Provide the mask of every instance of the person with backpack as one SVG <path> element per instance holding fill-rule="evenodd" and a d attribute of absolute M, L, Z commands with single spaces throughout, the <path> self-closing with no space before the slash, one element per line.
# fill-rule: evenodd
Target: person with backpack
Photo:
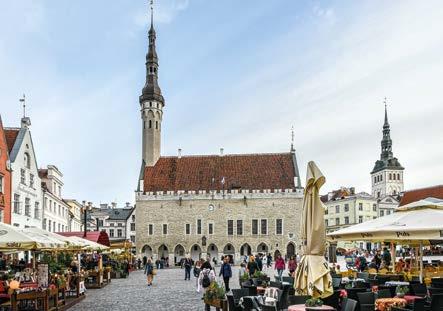
<path fill-rule="evenodd" d="M 197 284 L 197 292 L 201 292 L 203 289 L 203 294 L 204 294 L 211 284 L 211 283 L 215 281 L 216 277 L 216 276 L 213 270 L 211 269 L 206 268 L 202 268 L 202 269 L 199 276 Z M 208 311 L 210 310 L 210 305 L 205 304 L 205 310 Z"/>
<path fill-rule="evenodd" d="M 185 271 L 185 279 L 183 280 L 190 280 L 190 275 L 192 266 L 193 266 L 192 260 L 188 255 L 183 261 L 182 266 L 184 267 Z"/>
<path fill-rule="evenodd" d="M 226 293 L 230 291 L 229 285 L 229 281 L 232 276 L 232 271 L 231 266 L 229 262 L 229 256 L 225 256 L 223 263 L 220 268 L 220 271 L 219 276 L 222 276 L 225 286 Z"/>

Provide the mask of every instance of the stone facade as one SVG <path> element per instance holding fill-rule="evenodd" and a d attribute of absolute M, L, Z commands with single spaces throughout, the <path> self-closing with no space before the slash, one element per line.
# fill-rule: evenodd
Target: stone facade
<path fill-rule="evenodd" d="M 11 223 L 11 171 L 9 157 L 9 153 L 6 136 L 3 127 L 1 116 L 0 117 L 0 221 L 9 224 Z"/>
<path fill-rule="evenodd" d="M 168 257 L 171 264 L 179 262 L 182 257 L 188 254 L 194 259 L 207 254 L 218 259 L 223 255 L 232 255 L 237 263 L 240 259 L 240 256 L 260 252 L 269 252 L 273 254 L 278 251 L 283 255 L 291 255 L 299 250 L 299 225 L 302 212 L 302 204 L 303 196 L 301 191 L 290 189 L 276 193 L 258 193 L 242 192 L 221 194 L 201 193 L 197 194 L 169 195 L 137 194 L 136 224 L 137 238 L 136 242 L 137 253 L 143 256 Z M 282 230 L 278 233 L 276 226 L 277 219 L 282 219 Z M 252 220 L 257 220 L 257 232 L 252 232 Z M 266 231 L 261 231 L 262 220 L 266 220 Z M 232 232 L 228 232 L 228 220 L 232 220 Z M 240 219 L 242 233 L 238 232 L 237 223 Z"/>

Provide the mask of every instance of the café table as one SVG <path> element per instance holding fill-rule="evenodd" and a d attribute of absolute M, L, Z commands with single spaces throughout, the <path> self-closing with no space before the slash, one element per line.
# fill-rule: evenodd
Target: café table
<path fill-rule="evenodd" d="M 408 304 L 407 303 L 406 299 L 402 298 L 380 298 L 375 300 L 375 309 L 381 311 L 390 311 L 390 310 L 392 306 L 400 307 L 404 307 Z"/>
<path fill-rule="evenodd" d="M 306 307 L 305 304 L 295 304 L 297 305 L 292 305 L 288 307 L 288 311 L 304 311 L 308 308 L 312 310 L 336 310 L 332 307 L 327 305 L 317 306 L 319 307 Z"/>
<path fill-rule="evenodd" d="M 407 304 L 411 304 L 414 303 L 415 299 L 423 299 L 423 297 L 411 295 L 406 295 L 403 297 L 402 298 L 406 300 Z"/>
<path fill-rule="evenodd" d="M 384 285 L 389 286 L 409 286 L 409 282 L 397 281 L 388 281 L 384 283 L 386 284 Z"/>

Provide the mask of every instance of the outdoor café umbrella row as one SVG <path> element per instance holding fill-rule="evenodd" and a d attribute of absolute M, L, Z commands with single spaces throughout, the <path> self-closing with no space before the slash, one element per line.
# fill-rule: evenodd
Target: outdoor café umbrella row
<path fill-rule="evenodd" d="M 328 234 L 328 237 L 331 242 L 342 241 L 358 241 L 385 242 L 396 243 L 413 246 L 418 246 L 420 255 L 420 279 L 422 278 L 423 270 L 422 258 L 423 254 L 423 245 L 431 245 L 443 241 L 443 200 L 432 198 L 428 198 L 398 207 L 395 213 L 369 221 L 348 227 Z"/>

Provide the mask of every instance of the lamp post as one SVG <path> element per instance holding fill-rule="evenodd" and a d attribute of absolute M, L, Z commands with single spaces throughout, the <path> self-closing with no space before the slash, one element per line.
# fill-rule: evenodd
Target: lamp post
<path fill-rule="evenodd" d="M 88 205 L 86 205 L 86 201 L 83 201 L 83 208 L 82 206 L 84 217 L 84 236 L 82 237 L 86 238 L 87 234 L 87 213 L 88 209 L 90 212 L 92 209 L 92 202 L 88 202 Z"/>

